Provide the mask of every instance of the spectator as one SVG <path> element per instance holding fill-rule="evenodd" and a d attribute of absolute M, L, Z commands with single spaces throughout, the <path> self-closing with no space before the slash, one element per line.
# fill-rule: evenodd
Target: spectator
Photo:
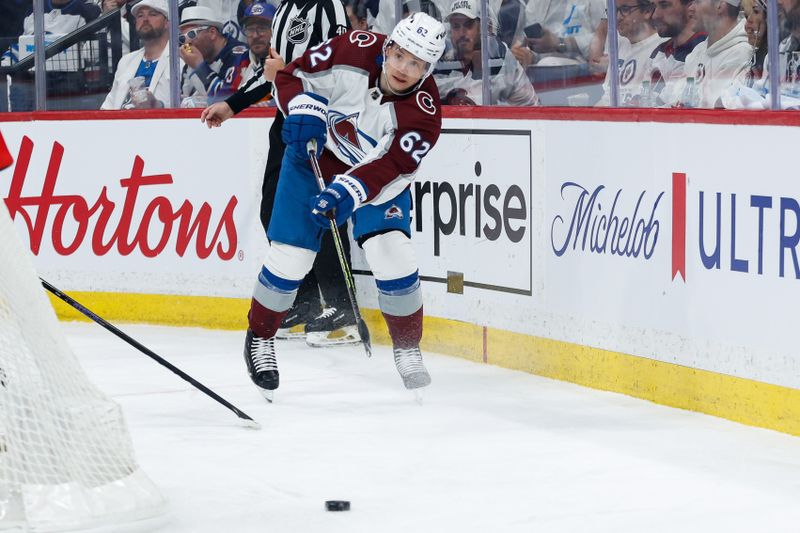
<path fill-rule="evenodd" d="M 367 4 L 365 0 L 347 0 L 345 3 L 345 8 L 352 30 L 358 30 L 367 31 L 369 28 Z"/>
<path fill-rule="evenodd" d="M 121 29 L 122 49 L 123 53 L 128 53 L 130 50 L 130 30 L 131 26 L 135 25 L 135 20 L 131 17 L 128 16 L 129 12 L 126 5 L 133 0 L 102 0 L 101 5 L 103 14 L 116 9 L 120 9 Z"/>
<path fill-rule="evenodd" d="M 270 51 L 272 32 L 272 21 L 277 9 L 272 5 L 257 1 L 248 6 L 242 19 L 242 29 L 247 38 L 247 44 L 249 48 L 249 56 L 240 63 L 238 73 L 233 83 L 233 89 L 237 90 L 241 87 L 246 87 L 246 92 L 269 82 L 262 75 L 264 68 L 264 63 Z M 273 100 L 270 92 L 260 100 L 253 104 L 257 106 L 267 106 Z"/>
<path fill-rule="evenodd" d="M 607 53 L 608 39 L 608 23 L 607 16 L 604 15 L 596 29 L 589 46 L 587 59 L 589 74 L 593 76 L 603 75 L 607 72 L 609 64 L 609 57 Z"/>
<path fill-rule="evenodd" d="M 112 88 L 100 108 L 106 110 L 115 109 L 150 108 L 163 107 L 169 102 L 170 92 L 169 49 L 168 45 L 169 37 L 169 8 L 166 0 L 143 0 L 132 8 L 132 14 L 136 22 L 136 31 L 142 43 L 143 47 L 122 57 L 118 65 Z M 135 78 L 143 78 L 143 85 L 139 87 L 130 84 Z"/>
<path fill-rule="evenodd" d="M 442 98 L 442 103 L 452 105 L 479 105 L 483 103 L 481 67 L 481 55 L 480 26 L 481 10 L 477 0 L 456 0 L 451 3 L 451 9 L 445 21 L 450 23 L 450 38 L 452 46 L 445 54 L 438 64 L 433 74 Z M 490 10 L 489 17 L 489 60 L 491 91 L 491 105 L 538 105 L 538 98 L 522 67 L 506 45 L 497 37 L 497 21 Z"/>
<path fill-rule="evenodd" d="M 740 0 L 694 0 L 689 10 L 694 24 L 695 31 L 705 31 L 708 35 L 707 39 L 696 46 L 686 59 L 685 79 L 681 85 L 681 104 L 686 106 L 708 108 L 722 107 L 720 99 L 726 89 L 733 84 L 742 84 L 746 79 L 752 54 L 752 47 L 748 42 L 743 20 L 739 21 Z M 695 90 L 687 86 L 691 84 L 690 78 L 694 78 Z M 696 92 L 697 97 L 688 96 Z"/>
<path fill-rule="evenodd" d="M 616 9 L 619 36 L 618 43 L 618 68 L 614 69 L 609 65 L 604 85 L 604 93 L 597 105 L 606 106 L 610 104 L 610 79 L 615 72 L 619 81 L 618 101 L 620 106 L 652 106 L 650 99 L 651 92 L 649 88 L 650 80 L 646 67 L 655 48 L 666 39 L 657 34 L 651 22 L 654 9 L 653 4 L 646 0 L 617 0 Z M 642 81 L 647 81 L 646 95 L 642 95 Z"/>
<path fill-rule="evenodd" d="M 244 12 L 253 2 L 253 0 L 197 0 L 196 5 L 200 7 L 207 7 L 213 10 L 214 14 L 214 20 L 220 21 L 222 34 L 231 39 L 238 41 L 242 41 L 245 37 L 239 22 Z"/>
<path fill-rule="evenodd" d="M 800 0 L 777 0 L 779 12 L 782 16 L 784 27 L 790 32 L 781 42 L 779 48 L 781 67 L 781 76 L 782 84 L 787 82 L 790 86 L 783 92 L 800 93 L 800 87 L 791 86 L 800 84 L 798 77 L 798 71 L 800 71 L 800 64 L 798 64 L 800 52 Z"/>
<path fill-rule="evenodd" d="M 677 87 L 684 78 L 685 60 L 695 47 L 706 39 L 706 34 L 695 30 L 689 19 L 689 6 L 693 0 L 655 0 L 655 6 L 652 18 L 652 22 L 659 36 L 669 38 L 656 48 L 652 55 L 647 69 L 650 73 L 654 105 L 659 106 L 671 106 L 677 104 L 680 96 Z"/>
<path fill-rule="evenodd" d="M 424 12 L 441 21 L 442 14 L 449 12 L 449 6 L 450 0 L 403 0 L 403 17 L 407 17 L 412 12 Z M 389 34 L 396 25 L 395 10 L 395 4 L 394 0 L 384 0 L 380 2 L 380 8 L 376 16 L 372 31 L 385 34 Z M 500 0 L 489 0 L 490 5 L 494 10 L 498 7 Z"/>
<path fill-rule="evenodd" d="M 52 41 L 75 30 L 98 17 L 102 10 L 90 0 L 50 0 L 44 2 L 44 29 L 48 36 L 48 41 Z M 48 97 L 64 93 L 72 94 L 80 93 L 84 85 L 84 79 L 76 56 L 81 56 L 77 49 L 82 45 L 76 45 L 67 51 L 77 51 L 71 58 L 68 53 L 66 60 L 54 58 L 48 61 L 47 67 Z M 35 101 L 34 76 L 31 72 L 26 71 L 13 74 L 9 97 L 12 111 L 25 111 L 33 109 Z M 27 15 L 23 22 L 23 32 L 20 38 L 20 57 L 27 55 L 27 51 L 23 48 L 33 44 L 34 22 L 32 2 L 28 2 Z"/>
<path fill-rule="evenodd" d="M 748 75 L 748 86 L 761 79 L 764 72 L 764 64 L 768 49 L 766 14 L 767 13 L 766 0 L 742 0 L 742 6 L 746 17 L 744 28 L 753 51 L 750 68 Z"/>
<path fill-rule="evenodd" d="M 585 64 L 589 57 L 589 49 L 595 32 L 604 16 L 606 5 L 605 0 L 532 0 L 527 3 L 526 14 L 526 26 L 539 23 L 543 29 L 541 37 L 527 39 L 528 44 L 539 57 L 536 64 L 544 66 L 555 65 Z"/>
<path fill-rule="evenodd" d="M 45 0 L 44 4 L 45 22 L 45 32 L 55 34 L 67 34 L 95 19 L 100 15 L 102 9 L 90 0 Z M 33 11 L 31 6 L 24 21 L 24 35 L 33 35 L 34 29 Z"/>
<path fill-rule="evenodd" d="M 184 101 L 186 105 L 193 107 L 221 101 L 233 93 L 233 82 L 240 64 L 247 56 L 247 46 L 222 34 L 222 23 L 211 8 L 197 6 L 184 9 L 181 20 L 180 50 L 181 58 L 186 64 L 182 79 L 183 96 L 190 99 Z"/>
<path fill-rule="evenodd" d="M 769 57 L 761 49 L 767 47 L 766 24 L 764 20 L 765 4 L 759 4 L 759 0 L 755 0 L 751 3 L 743 3 L 747 17 L 745 27 L 750 42 L 754 48 L 754 55 L 749 74 L 746 78 L 744 84 L 731 86 L 722 97 L 725 108 L 742 109 L 769 109 L 771 102 L 769 91 Z M 784 27 L 788 30 L 788 34 L 779 44 L 780 61 L 780 104 L 782 109 L 800 109 L 800 2 L 796 0 L 778 0 L 778 8 Z M 763 57 L 762 69 L 759 77 L 759 56 Z"/>

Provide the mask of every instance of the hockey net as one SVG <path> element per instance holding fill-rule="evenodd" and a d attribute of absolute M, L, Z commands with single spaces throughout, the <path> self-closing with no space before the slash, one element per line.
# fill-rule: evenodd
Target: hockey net
<path fill-rule="evenodd" d="M 18 239 L 4 203 L 0 200 L 0 530 L 40 532 L 114 528 L 118 525 L 130 530 L 132 523 L 160 516 L 164 511 L 164 502 L 158 490 L 136 463 L 130 438 L 119 406 L 91 384 L 65 340 L 54 312 L 35 273 L 29 254 Z"/>

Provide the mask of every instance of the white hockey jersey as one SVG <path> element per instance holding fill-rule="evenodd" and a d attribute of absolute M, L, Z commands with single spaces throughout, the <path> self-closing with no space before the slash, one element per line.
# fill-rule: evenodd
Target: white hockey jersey
<path fill-rule="evenodd" d="M 693 77 L 699 93 L 699 100 L 698 107 L 705 108 L 721 107 L 720 98 L 729 86 L 744 83 L 748 74 L 753 48 L 749 43 L 744 28 L 745 21 L 741 20 L 725 35 L 709 47 L 707 40 L 699 44 L 686 59 L 685 78 L 678 87 L 678 94 L 681 95 L 686 85 L 686 78 Z"/>
<path fill-rule="evenodd" d="M 651 86 L 656 106 L 671 106 L 676 105 L 680 97 L 677 87 L 682 81 L 684 77 L 685 63 L 686 58 L 694 48 L 706 39 L 706 33 L 695 33 L 685 43 L 676 46 L 674 39 L 670 39 L 657 46 L 651 57 L 650 62 L 646 70 L 650 72 Z"/>
<path fill-rule="evenodd" d="M 489 42 L 494 45 L 494 51 L 489 59 L 491 100 L 490 105 L 532 106 L 540 104 L 532 84 L 521 65 L 503 42 L 496 38 Z M 443 101 L 448 104 L 448 97 L 454 91 L 460 91 L 467 102 L 476 105 L 483 105 L 482 76 L 471 67 L 465 73 L 461 62 L 451 50 L 437 64 L 434 77 Z"/>
<path fill-rule="evenodd" d="M 641 105 L 639 98 L 641 94 L 642 82 L 646 80 L 650 83 L 650 73 L 648 67 L 652 53 L 658 45 L 668 40 L 655 33 L 645 39 L 636 43 L 631 43 L 627 38 L 620 36 L 618 42 L 618 68 L 619 84 L 618 101 L 620 106 L 637 107 Z M 610 106 L 610 78 L 613 72 L 609 64 L 604 84 L 604 93 L 597 105 L 602 106 Z"/>
<path fill-rule="evenodd" d="M 413 180 L 419 164 L 436 143 L 441 131 L 441 107 L 435 82 L 429 77 L 416 90 L 401 96 L 383 94 L 378 86 L 382 70 L 384 35 L 361 31 L 352 31 L 313 47 L 278 73 L 274 84 L 276 100 L 284 115 L 291 99 L 304 92 L 311 92 L 328 100 L 328 135 L 320 165 L 324 176 L 330 177 L 336 174 L 350 174 L 360 179 L 367 189 L 367 203 L 379 204 L 388 201 L 404 191 Z"/>

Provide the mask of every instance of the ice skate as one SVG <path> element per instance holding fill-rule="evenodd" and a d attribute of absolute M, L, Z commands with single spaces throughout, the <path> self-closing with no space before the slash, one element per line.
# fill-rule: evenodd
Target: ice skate
<path fill-rule="evenodd" d="M 277 364 L 274 342 L 274 338 L 268 339 L 256 336 L 249 328 L 247 332 L 244 352 L 244 356 L 251 379 L 254 383 L 261 391 L 267 401 L 272 402 L 275 389 L 279 387 L 279 374 Z"/>
<path fill-rule="evenodd" d="M 419 347 L 411 348 L 394 348 L 394 358 L 397 369 L 401 376 L 405 387 L 410 390 L 418 389 L 426 386 L 431 383 L 431 378 L 424 365 Z"/>
<path fill-rule="evenodd" d="M 289 311 L 282 321 L 280 327 L 276 333 L 276 339 L 293 339 L 297 340 L 306 338 L 305 326 L 317 316 L 320 311 L 320 307 L 318 303 L 313 303 L 306 301 L 301 302 L 295 302 L 295 304 Z"/>
<path fill-rule="evenodd" d="M 359 344 L 361 341 L 355 319 L 352 312 L 331 307 L 326 309 L 318 316 L 306 324 L 305 330 L 307 345 L 314 347 L 321 347 Z"/>

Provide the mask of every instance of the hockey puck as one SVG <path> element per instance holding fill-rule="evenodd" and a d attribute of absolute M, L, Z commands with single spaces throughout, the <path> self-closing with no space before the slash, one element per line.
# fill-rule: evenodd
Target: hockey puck
<path fill-rule="evenodd" d="M 326 510 L 329 511 L 350 511 L 350 501 L 340 500 L 330 500 L 325 502 Z"/>

